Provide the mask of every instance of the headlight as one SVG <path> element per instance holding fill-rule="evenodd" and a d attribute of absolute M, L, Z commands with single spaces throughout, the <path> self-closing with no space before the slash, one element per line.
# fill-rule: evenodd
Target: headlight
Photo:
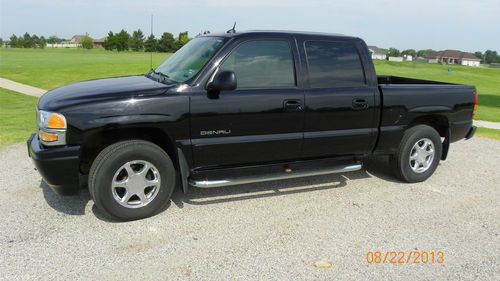
<path fill-rule="evenodd" d="M 65 117 L 63 115 L 56 113 L 39 110 L 37 116 L 37 120 L 39 132 L 38 131 L 39 138 L 43 144 L 49 146 L 62 145 L 66 145 L 66 133 L 67 125 Z"/>

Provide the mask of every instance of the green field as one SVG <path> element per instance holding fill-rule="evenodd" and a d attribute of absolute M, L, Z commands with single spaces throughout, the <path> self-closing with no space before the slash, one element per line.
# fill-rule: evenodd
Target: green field
<path fill-rule="evenodd" d="M 36 132 L 35 111 L 38 99 L 37 98 L 10 91 L 0 88 L 0 120 L 2 120 L 0 123 L 0 148 L 10 144 L 21 142 L 27 140 L 30 134 Z"/>
<path fill-rule="evenodd" d="M 49 90 L 61 86 L 76 82 L 99 78 L 113 77 L 146 73 L 150 68 L 150 53 L 140 52 L 115 52 L 98 49 L 87 50 L 81 49 L 14 49 L 0 48 L 0 77 L 10 79 L 14 81 Z M 153 53 L 153 65 L 156 66 L 160 64 L 171 55 L 167 53 Z"/>

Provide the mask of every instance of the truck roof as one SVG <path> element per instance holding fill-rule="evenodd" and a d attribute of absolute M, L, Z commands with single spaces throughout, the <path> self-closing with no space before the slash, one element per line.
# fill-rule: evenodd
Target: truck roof
<path fill-rule="evenodd" d="M 359 38 L 353 36 L 349 36 L 341 34 L 331 33 L 316 32 L 296 31 L 272 30 L 249 30 L 247 31 L 225 32 L 224 33 L 220 32 L 213 33 L 201 34 L 198 36 L 203 37 L 215 36 L 220 37 L 250 37 L 266 35 L 297 35 L 304 36 L 325 37 L 330 37 L 342 39 L 352 39 L 354 40 Z"/>

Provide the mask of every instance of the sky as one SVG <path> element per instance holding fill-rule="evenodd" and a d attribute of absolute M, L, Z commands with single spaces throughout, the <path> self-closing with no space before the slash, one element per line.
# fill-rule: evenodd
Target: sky
<path fill-rule="evenodd" d="M 150 31 L 150 16 L 154 16 L 154 34 L 158 37 L 165 31 L 170 32 L 177 36 L 179 32 L 188 31 L 191 37 L 203 30 L 218 32 L 229 30 L 236 20 L 236 30 L 292 30 L 337 33 L 361 37 L 369 44 L 385 48 L 394 47 L 401 49 L 456 49 L 473 52 L 489 49 L 500 51 L 500 0 L 329 0 L 249 0 L 245 1 L 231 0 L 187 0 L 181 1 L 163 0 L 0 0 L 0 37 L 6 40 L 13 34 L 21 35 L 26 32 L 47 37 L 53 35 L 70 39 L 73 35 L 87 33 L 94 38 L 104 37 L 110 30 L 116 32 L 125 29 L 130 33 L 138 28 L 148 35 Z"/>

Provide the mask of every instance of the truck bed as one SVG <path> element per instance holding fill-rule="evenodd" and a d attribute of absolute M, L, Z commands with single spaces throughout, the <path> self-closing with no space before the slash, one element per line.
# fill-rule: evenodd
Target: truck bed
<path fill-rule="evenodd" d="M 416 84 L 437 85 L 461 85 L 459 84 L 458 84 L 442 82 L 427 80 L 418 79 L 410 78 L 395 76 L 377 76 L 378 84 L 381 85 L 394 84 L 399 85 Z"/>
<path fill-rule="evenodd" d="M 450 128 L 450 141 L 453 142 L 464 138 L 472 125 L 472 115 L 476 90 L 474 86 L 440 82 L 392 76 L 377 76 L 381 97 L 382 111 L 380 121 L 380 136 L 377 149 L 386 152 L 393 150 L 397 145 L 403 134 L 406 127 L 419 118 L 422 120 L 436 114 L 440 116 L 438 121 L 434 120 L 443 126 Z M 443 137 L 446 132 L 439 132 Z"/>

